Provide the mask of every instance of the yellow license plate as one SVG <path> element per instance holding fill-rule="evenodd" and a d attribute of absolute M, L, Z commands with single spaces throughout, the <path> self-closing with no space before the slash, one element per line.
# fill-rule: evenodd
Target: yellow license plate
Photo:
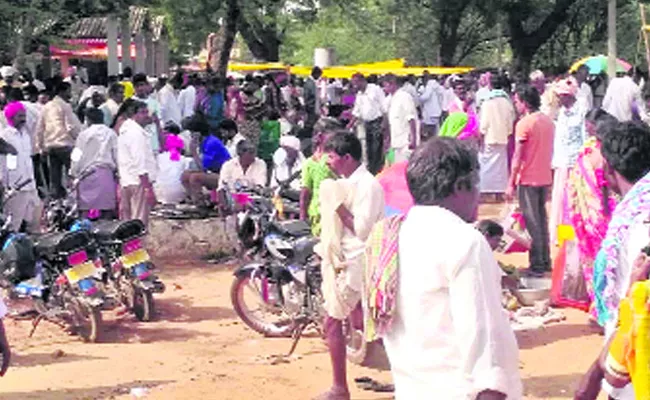
<path fill-rule="evenodd" d="M 80 280 L 92 277 L 95 274 L 96 270 L 95 264 L 91 261 L 88 261 L 81 264 L 72 267 L 65 271 L 64 272 L 69 282 L 73 284 L 79 282 Z"/>
<path fill-rule="evenodd" d="M 141 249 L 129 254 L 121 256 L 120 259 L 125 268 L 129 269 L 139 264 L 149 261 L 150 259 L 148 252 L 144 249 Z"/>

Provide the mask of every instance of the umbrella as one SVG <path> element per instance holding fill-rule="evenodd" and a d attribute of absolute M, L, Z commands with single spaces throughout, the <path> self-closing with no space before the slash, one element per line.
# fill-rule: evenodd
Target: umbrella
<path fill-rule="evenodd" d="M 599 74 L 602 72 L 606 72 L 608 67 L 608 57 L 604 55 L 598 55 L 596 56 L 592 56 L 586 57 L 574 63 L 568 71 L 572 73 L 576 71 L 582 65 L 586 65 L 589 69 L 590 74 Z M 625 72 L 629 71 L 632 67 L 632 65 L 625 61 L 617 58 L 617 72 Z"/>
<path fill-rule="evenodd" d="M 413 206 L 414 202 L 408 187 L 406 179 L 406 172 L 407 162 L 403 161 L 395 164 L 382 170 L 377 176 L 377 178 L 384 191 L 385 203 L 385 215 L 389 216 L 401 213 L 405 213 Z"/>

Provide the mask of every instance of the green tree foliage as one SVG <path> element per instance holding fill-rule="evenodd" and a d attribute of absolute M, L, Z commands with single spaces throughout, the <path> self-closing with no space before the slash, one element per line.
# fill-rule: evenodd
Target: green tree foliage
<path fill-rule="evenodd" d="M 345 7 L 335 4 L 320 9 L 315 20 L 297 19 L 287 33 L 282 49 L 282 59 L 288 63 L 308 65 L 313 64 L 314 48 L 331 48 L 335 49 L 337 63 L 350 64 L 369 62 L 394 58 L 402 55 L 397 49 L 398 38 L 393 29 L 393 23 L 398 20 L 390 16 L 387 9 L 383 9 L 369 0 L 364 6 L 357 4 L 351 4 Z"/>

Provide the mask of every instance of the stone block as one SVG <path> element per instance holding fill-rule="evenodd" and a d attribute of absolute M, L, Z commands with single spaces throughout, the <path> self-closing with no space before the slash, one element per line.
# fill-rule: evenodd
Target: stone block
<path fill-rule="evenodd" d="M 226 218 L 219 218 L 176 220 L 172 219 L 152 218 L 149 222 L 149 232 L 146 242 L 146 247 L 154 258 L 162 258 L 203 259 L 217 254 L 222 255 L 229 255 L 234 254 L 237 247 L 236 220 L 234 216 Z"/>

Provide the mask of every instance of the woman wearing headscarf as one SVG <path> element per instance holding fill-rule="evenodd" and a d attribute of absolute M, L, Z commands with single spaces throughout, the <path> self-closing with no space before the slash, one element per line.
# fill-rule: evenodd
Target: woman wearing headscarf
<path fill-rule="evenodd" d="M 585 118 L 588 111 L 576 98 L 579 86 L 574 77 L 568 77 L 556 83 L 554 89 L 560 103 L 560 107 L 555 125 L 555 132 L 552 165 L 554 172 L 549 234 L 551 244 L 556 244 L 558 237 L 558 226 L 566 222 L 567 190 L 567 181 L 587 137 L 585 126 Z"/>

